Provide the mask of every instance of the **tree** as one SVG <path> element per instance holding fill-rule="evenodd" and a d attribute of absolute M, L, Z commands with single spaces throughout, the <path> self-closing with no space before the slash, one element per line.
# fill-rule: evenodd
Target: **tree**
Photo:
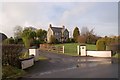
<path fill-rule="evenodd" d="M 86 37 L 85 38 L 85 42 L 89 44 L 95 44 L 99 37 L 95 35 L 94 30 L 94 28 L 90 30 L 86 27 L 84 27 L 80 30 L 83 30 L 81 32 L 82 36 Z"/>
<path fill-rule="evenodd" d="M 84 36 L 78 36 L 78 41 L 77 39 L 78 43 L 85 43 L 85 39 L 86 40 Z"/>
<path fill-rule="evenodd" d="M 36 32 L 36 35 L 38 39 L 42 42 L 44 42 L 45 39 L 47 35 L 47 31 L 40 29 L 39 28 Z"/>
<path fill-rule="evenodd" d="M 26 29 L 23 30 L 22 37 L 24 43 L 26 48 L 29 48 L 31 44 L 31 43 L 33 40 L 33 34 L 31 33 L 33 33 L 31 29 L 26 28 Z"/>
<path fill-rule="evenodd" d="M 15 27 L 14 28 L 14 37 L 17 38 L 21 38 L 22 36 L 21 37 L 23 29 L 21 26 L 17 26 Z"/>
<path fill-rule="evenodd" d="M 77 41 L 77 39 L 80 34 L 78 26 L 77 28 L 76 26 L 73 32 L 73 37 L 75 41 L 76 43 Z"/>
<path fill-rule="evenodd" d="M 81 31 L 81 35 L 86 35 L 89 31 L 90 30 L 86 27 L 82 27 Z"/>

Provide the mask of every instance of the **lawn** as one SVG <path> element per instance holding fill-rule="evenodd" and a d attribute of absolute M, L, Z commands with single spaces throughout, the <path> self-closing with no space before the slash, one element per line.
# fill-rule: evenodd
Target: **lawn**
<path fill-rule="evenodd" d="M 77 45 L 81 45 L 78 43 L 67 43 L 63 44 L 55 44 L 55 46 L 63 46 L 64 44 L 65 50 L 65 54 L 75 56 L 77 56 Z M 87 50 L 96 50 L 96 45 L 88 44 L 86 44 Z"/>

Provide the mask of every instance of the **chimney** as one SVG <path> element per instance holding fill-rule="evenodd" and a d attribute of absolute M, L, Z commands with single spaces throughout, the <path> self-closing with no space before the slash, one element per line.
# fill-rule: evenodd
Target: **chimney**
<path fill-rule="evenodd" d="M 65 26 L 63 24 L 62 28 L 65 29 Z"/>
<path fill-rule="evenodd" d="M 52 27 L 52 24 L 50 24 L 49 27 Z"/>

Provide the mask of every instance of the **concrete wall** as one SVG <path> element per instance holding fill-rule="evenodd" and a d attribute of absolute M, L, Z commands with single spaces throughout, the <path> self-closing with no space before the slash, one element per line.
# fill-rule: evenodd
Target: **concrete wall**
<path fill-rule="evenodd" d="M 39 49 L 29 49 L 29 55 L 34 55 L 35 62 L 36 61 L 40 60 L 39 59 L 39 53 L 40 55 Z"/>
<path fill-rule="evenodd" d="M 97 57 L 111 57 L 111 51 L 87 51 L 87 55 Z"/>
<path fill-rule="evenodd" d="M 25 69 L 34 65 L 34 58 L 29 58 L 27 59 L 21 60 L 21 65 L 22 69 Z"/>

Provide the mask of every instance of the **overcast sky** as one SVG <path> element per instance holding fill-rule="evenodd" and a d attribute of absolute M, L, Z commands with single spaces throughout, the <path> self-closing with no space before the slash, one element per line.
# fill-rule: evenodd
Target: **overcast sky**
<path fill-rule="evenodd" d="M 81 30 L 82 27 L 85 26 L 89 28 L 90 29 L 94 28 L 94 32 L 98 35 L 103 36 L 108 35 L 106 36 L 117 35 L 118 33 L 118 3 L 116 2 L 9 2 L 3 2 L 5 3 L 0 3 L 0 32 L 1 32 L 5 33 L 8 37 L 13 36 L 13 30 L 16 25 L 19 25 L 23 27 L 26 26 L 32 26 L 39 29 L 40 28 L 47 30 L 50 23 L 51 24 L 54 26 L 58 26 L 58 27 L 63 25 L 69 30 L 70 34 L 70 36 L 72 36 L 73 28 L 77 26 Z"/>

